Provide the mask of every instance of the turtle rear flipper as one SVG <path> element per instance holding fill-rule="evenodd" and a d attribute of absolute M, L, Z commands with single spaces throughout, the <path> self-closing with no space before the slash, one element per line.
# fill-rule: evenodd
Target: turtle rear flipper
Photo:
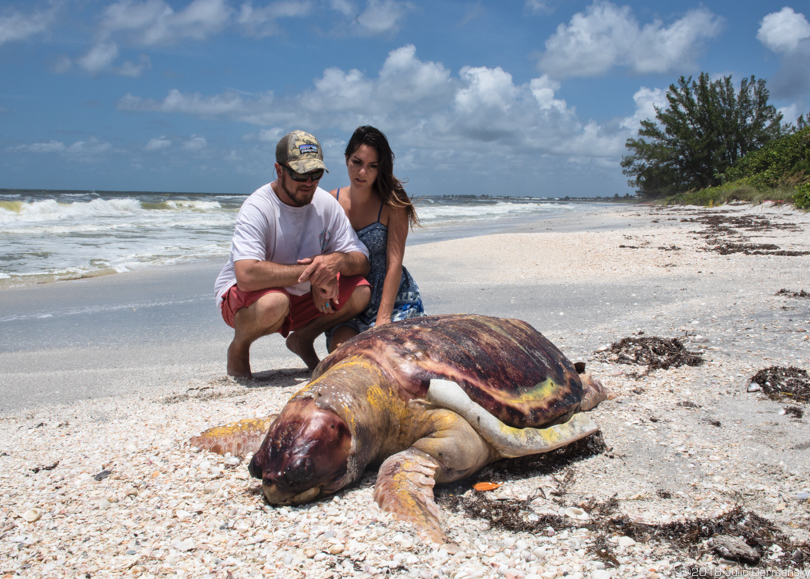
<path fill-rule="evenodd" d="M 592 409 L 598 405 L 602 401 L 615 398 L 615 395 L 610 391 L 598 380 L 587 374 L 583 373 L 579 375 L 583 388 L 582 400 L 580 406 L 580 411 L 587 411 Z"/>
<path fill-rule="evenodd" d="M 250 453 L 255 453 L 259 448 L 276 414 L 261 418 L 245 419 L 240 421 L 208 429 L 189 441 L 192 446 L 222 455 L 229 453 L 233 456 L 242 457 Z"/>
<path fill-rule="evenodd" d="M 504 458 L 511 458 L 549 452 L 599 431 L 599 426 L 584 414 L 576 413 L 566 422 L 546 428 L 515 428 L 505 424 L 471 399 L 457 383 L 440 379 L 431 379 L 425 400 L 432 405 L 452 410 L 465 418 L 470 425 Z"/>

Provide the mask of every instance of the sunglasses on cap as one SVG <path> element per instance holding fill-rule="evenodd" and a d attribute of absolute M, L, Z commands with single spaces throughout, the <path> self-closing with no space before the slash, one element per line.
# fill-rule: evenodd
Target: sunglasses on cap
<path fill-rule="evenodd" d="M 296 172 L 286 165 L 282 165 L 288 175 L 293 181 L 300 182 L 305 182 L 310 179 L 317 181 L 321 179 L 324 173 L 324 169 L 320 169 L 303 174 Z"/>

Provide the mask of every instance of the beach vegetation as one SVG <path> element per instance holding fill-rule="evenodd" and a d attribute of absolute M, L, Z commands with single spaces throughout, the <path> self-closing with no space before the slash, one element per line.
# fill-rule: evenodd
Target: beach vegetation
<path fill-rule="evenodd" d="M 724 181 L 731 182 L 745 179 L 748 183 L 760 189 L 776 188 L 781 186 L 794 187 L 810 180 L 810 126 L 806 126 L 769 143 L 761 149 L 742 158 L 727 170 L 724 176 Z"/>
<path fill-rule="evenodd" d="M 642 121 L 637 137 L 626 140 L 626 146 L 631 153 L 622 159 L 623 173 L 631 178 L 629 182 L 645 199 L 654 199 L 723 185 L 725 172 L 748 154 L 759 149 L 784 133 L 789 128 L 781 126 L 782 114 L 768 102 L 769 94 L 764 80 L 752 76 L 741 81 L 739 89 L 735 89 L 731 75 L 712 81 L 708 73 L 701 73 L 697 80 L 682 77 L 670 86 L 666 96 L 668 104 L 666 108 L 655 107 L 656 118 Z"/>
<path fill-rule="evenodd" d="M 802 122 L 803 118 L 799 117 L 798 127 L 790 127 L 787 134 L 770 142 L 757 151 L 748 154 L 724 173 L 721 185 L 667 196 L 664 201 L 670 204 L 718 205 L 735 201 L 758 203 L 765 201 L 788 202 L 802 209 L 810 209 L 810 126 Z"/>
<path fill-rule="evenodd" d="M 793 200 L 794 205 L 798 208 L 806 210 L 810 210 L 810 183 L 805 183 L 801 185 L 796 187 L 796 192 L 794 193 Z"/>

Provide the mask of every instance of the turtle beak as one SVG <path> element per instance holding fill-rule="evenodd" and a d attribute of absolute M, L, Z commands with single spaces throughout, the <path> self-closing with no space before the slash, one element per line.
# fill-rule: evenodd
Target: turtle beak
<path fill-rule="evenodd" d="M 334 483 L 342 479 L 346 473 L 351 444 L 351 434 L 345 421 L 332 411 L 319 408 L 312 399 L 302 399 L 288 404 L 270 428 L 262 445 L 253 458 L 248 468 L 251 475 L 262 480 L 264 493 L 270 504 L 298 504 L 311 501 L 320 496 L 325 488 L 331 491 L 337 490 L 341 485 L 334 489 Z"/>

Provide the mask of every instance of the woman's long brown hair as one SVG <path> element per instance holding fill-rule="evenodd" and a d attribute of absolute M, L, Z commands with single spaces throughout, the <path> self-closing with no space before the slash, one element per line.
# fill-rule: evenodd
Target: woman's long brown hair
<path fill-rule="evenodd" d="M 378 154 L 378 171 L 374 186 L 375 191 L 382 203 L 395 208 L 405 208 L 411 228 L 419 223 L 414 204 L 405 191 L 402 182 L 395 177 L 393 173 L 394 160 L 395 156 L 384 134 L 379 130 L 370 126 L 362 126 L 357 128 L 346 147 L 345 156 L 348 162 L 351 155 L 355 153 L 361 145 L 367 145 L 374 148 Z"/>

